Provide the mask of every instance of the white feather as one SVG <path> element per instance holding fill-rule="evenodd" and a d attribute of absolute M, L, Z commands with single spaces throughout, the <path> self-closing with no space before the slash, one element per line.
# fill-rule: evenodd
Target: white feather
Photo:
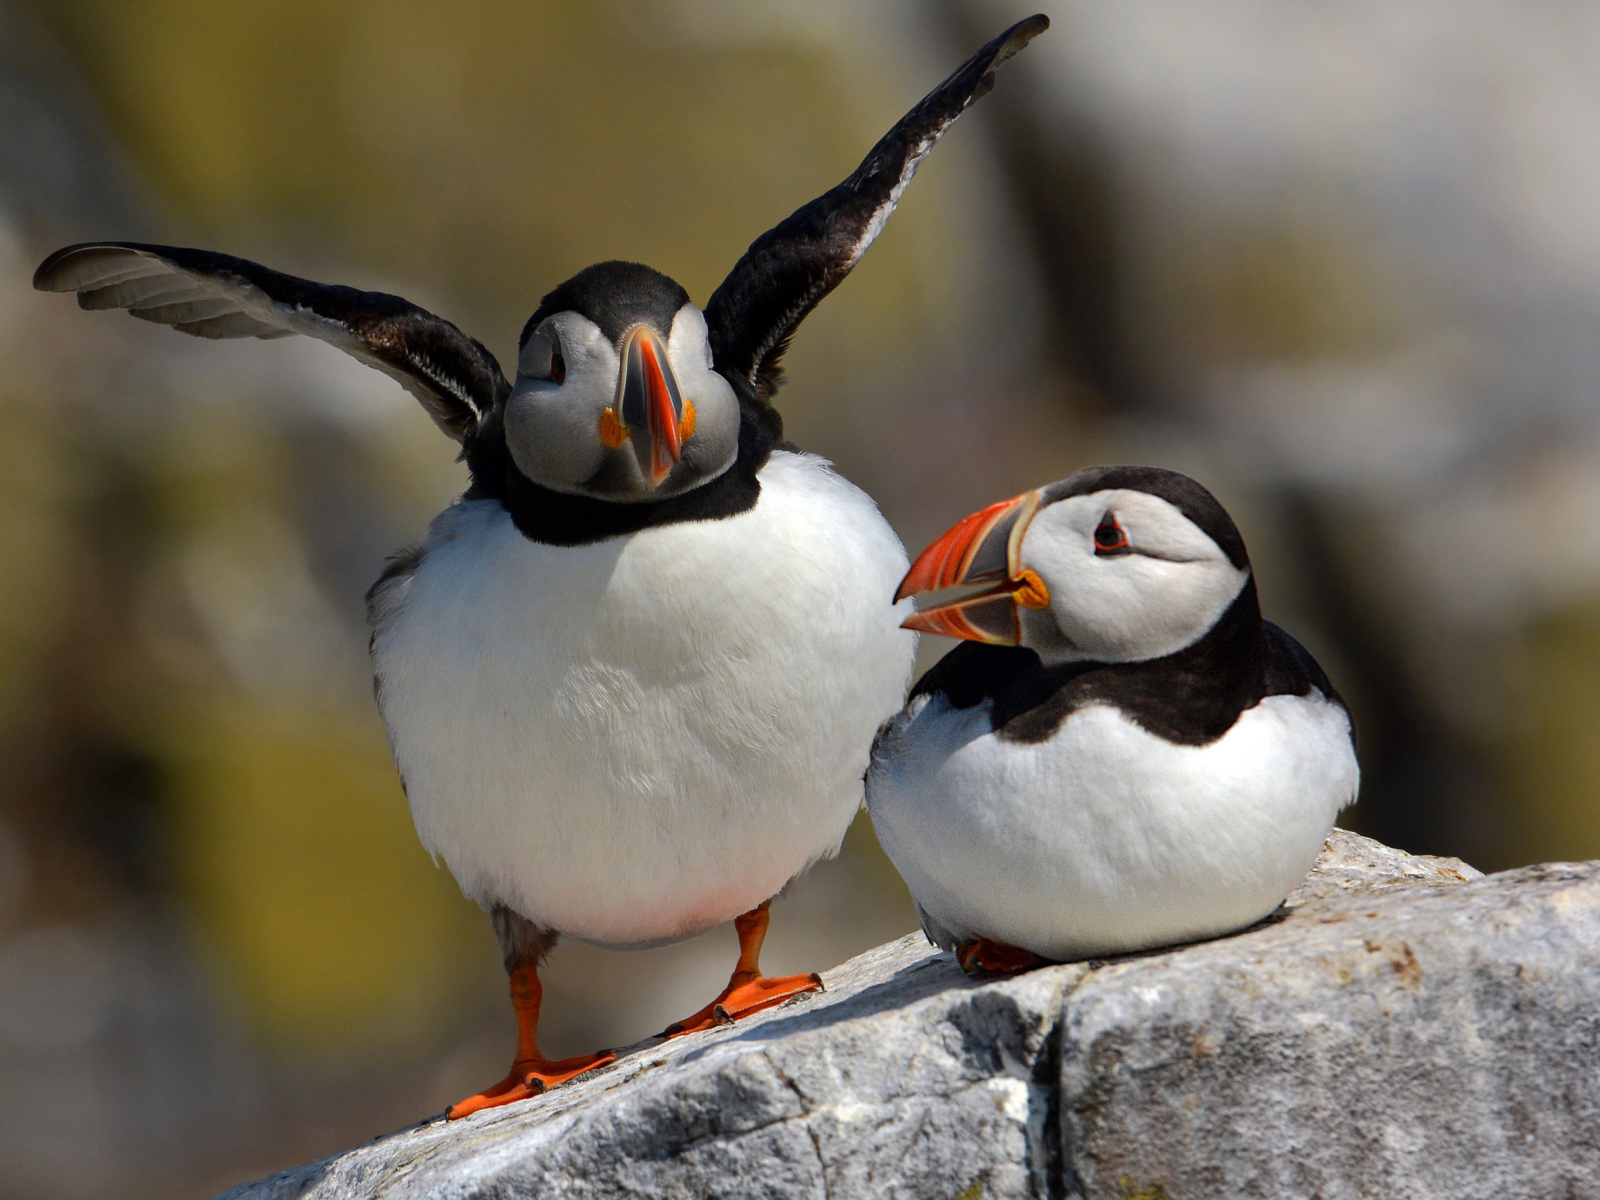
<path fill-rule="evenodd" d="M 447 863 L 467 895 L 486 905 L 503 902 L 535 922 L 601 944 L 631 945 L 689 936 L 751 909 L 838 845 L 862 800 L 862 778 L 875 728 L 901 704 L 915 651 L 915 637 L 897 627 L 907 608 L 890 603 L 907 556 L 871 500 L 815 456 L 776 452 L 761 473 L 762 495 L 754 510 L 723 520 L 668 525 L 578 548 L 539 545 L 518 534 L 504 508 L 491 500 L 457 504 L 434 520 L 418 570 L 387 585 L 377 598 L 374 651 L 385 719 L 422 842 Z"/>
<path fill-rule="evenodd" d="M 1147 732 L 1110 705 L 1094 704 L 1069 716 L 1053 737 L 1037 745 L 1003 741 L 989 730 L 990 701 L 963 711 L 941 696 L 917 698 L 881 746 L 868 776 L 868 803 L 881 841 L 924 911 L 958 943 L 980 935 L 1064 961 L 1211 936 L 1250 924 L 1270 912 L 1312 866 L 1338 811 L 1355 799 L 1359 776 L 1345 711 L 1315 691 L 1309 696 L 1272 695 L 1246 711 L 1222 739 L 1202 747 L 1179 745 Z"/>
<path fill-rule="evenodd" d="M 1027 528 L 1021 547 L 1021 563 L 1041 575 L 1050 593 L 1049 610 L 1022 610 L 1023 644 L 1036 650 L 1046 663 L 1143 661 L 1170 655 L 1200 640 L 1234 601 L 1249 579 L 1249 567 L 1235 567 L 1217 544 L 1168 501 L 1128 487 L 1075 496 L 1043 507 Z M 1114 513 L 1135 553 L 1103 558 L 1095 551 L 1094 530 L 1106 513 Z"/>

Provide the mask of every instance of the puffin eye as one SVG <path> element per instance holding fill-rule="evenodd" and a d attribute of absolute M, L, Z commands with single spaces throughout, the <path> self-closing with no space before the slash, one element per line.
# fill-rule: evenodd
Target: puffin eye
<path fill-rule="evenodd" d="M 1093 535 L 1096 554 L 1102 556 L 1112 556 L 1131 553 L 1131 548 L 1125 532 L 1117 522 L 1112 512 L 1107 511 L 1102 518 Z"/>
<path fill-rule="evenodd" d="M 566 366 L 564 357 L 557 345 L 552 351 L 548 378 L 553 382 L 559 383 L 563 382 L 566 376 Z"/>

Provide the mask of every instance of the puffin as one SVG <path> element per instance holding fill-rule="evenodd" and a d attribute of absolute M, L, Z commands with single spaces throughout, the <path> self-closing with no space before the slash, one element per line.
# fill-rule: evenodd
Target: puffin
<path fill-rule="evenodd" d="M 421 843 L 491 915 L 509 980 L 519 1040 L 507 1077 L 446 1111 L 453 1119 L 527 1098 L 613 1061 L 610 1051 L 551 1061 L 538 1049 L 539 965 L 564 935 L 613 948 L 644 948 L 688 938 L 734 919 L 741 949 L 727 987 L 702 1009 L 664 1031 L 670 1037 L 722 1025 L 821 987 L 820 976 L 765 977 L 759 964 L 772 899 L 815 862 L 836 852 L 863 799 L 863 777 L 876 728 L 902 704 L 917 638 L 882 601 L 908 565 L 903 547 L 871 499 L 819 458 L 785 442 L 774 398 L 783 354 L 804 317 L 847 276 L 882 229 L 920 163 L 955 119 L 993 86 L 995 70 L 1049 25 L 1037 15 L 993 38 L 898 121 L 847 178 L 754 240 L 701 310 L 674 279 L 640 263 L 610 261 L 587 267 L 546 294 L 521 331 L 514 382 L 480 341 L 401 297 L 308 281 L 223 253 L 128 242 L 79 243 L 52 254 L 36 271 L 35 288 L 75 292 L 83 309 L 116 309 L 205 338 L 313 336 L 394 377 L 461 448 L 471 484 L 414 546 L 390 557 L 368 597 L 375 695 Z"/>
<path fill-rule="evenodd" d="M 881 844 L 909 886 L 927 937 L 974 975 L 1007 974 L 1045 963 L 1098 958 L 1208 938 L 1246 927 L 1271 913 L 1312 867 L 1338 812 L 1356 799 L 1359 783 L 1353 723 L 1345 704 L 1311 654 L 1279 626 L 1263 620 L 1245 542 L 1224 508 L 1201 484 L 1175 471 L 1145 466 L 1099 466 L 985 508 L 957 523 L 916 558 L 894 598 L 982 585 L 908 617 L 907 628 L 964 639 L 917 682 L 902 710 L 880 728 L 866 779 L 867 806 Z"/>

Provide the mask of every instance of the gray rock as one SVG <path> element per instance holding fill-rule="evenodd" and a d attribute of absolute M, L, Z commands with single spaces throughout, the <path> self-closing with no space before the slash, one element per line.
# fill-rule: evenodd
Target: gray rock
<path fill-rule="evenodd" d="M 613 1067 L 534 1100 L 451 1124 L 436 1119 L 347 1153 L 232 1190 L 228 1200 L 380 1197 L 910 1197 L 951 1200 L 1038 1195 L 1163 1200 L 1185 1197 L 1436 1197 L 1600 1196 L 1600 979 L 1600 864 L 1549 864 L 1486 877 L 1459 861 L 1410 856 L 1336 830 L 1315 871 L 1274 917 L 1236 936 L 1112 962 L 1061 965 L 997 983 L 975 984 L 916 934 L 863 955 L 824 976 L 829 990 L 711 1033 L 631 1048 Z"/>

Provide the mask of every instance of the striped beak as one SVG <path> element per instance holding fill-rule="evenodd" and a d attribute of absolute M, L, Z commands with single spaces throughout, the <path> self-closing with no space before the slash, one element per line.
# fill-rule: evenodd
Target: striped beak
<path fill-rule="evenodd" d="M 1048 589 L 1036 573 L 1020 566 L 1020 546 L 1026 530 L 1040 504 L 1040 493 L 1035 490 L 990 506 L 963 519 L 922 551 L 901 583 L 894 599 L 965 585 L 994 584 L 981 592 L 914 613 L 901 624 L 904 628 L 998 645 L 1020 645 L 1021 636 L 1020 607 L 1045 608 L 1049 603 Z"/>
<path fill-rule="evenodd" d="M 642 475 L 652 487 L 659 487 L 681 458 L 682 442 L 688 431 L 683 428 L 685 407 L 662 340 L 651 328 L 641 324 L 630 331 L 624 342 L 615 411 L 629 434 Z"/>

